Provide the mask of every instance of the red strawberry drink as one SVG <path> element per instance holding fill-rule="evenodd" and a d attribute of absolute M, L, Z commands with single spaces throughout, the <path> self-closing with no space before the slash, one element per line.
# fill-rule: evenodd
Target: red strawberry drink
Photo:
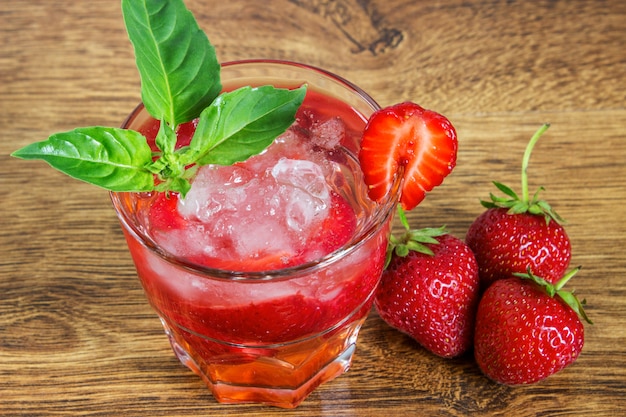
<path fill-rule="evenodd" d="M 307 95 L 293 126 L 264 152 L 232 166 L 200 166 L 184 199 L 173 193 L 112 193 L 112 198 L 121 221 L 138 274 L 151 305 L 159 315 L 179 360 L 204 379 L 219 402 L 259 402 L 284 407 L 295 407 L 318 385 L 339 375 L 349 368 L 360 326 L 370 310 L 383 267 L 395 197 L 377 204 L 369 200 L 356 155 L 366 119 L 378 105 L 359 89 L 333 75 L 310 67 L 282 62 L 252 61 L 223 65 L 222 78 L 227 90 L 242 86 L 271 84 L 288 88 L 308 84 Z M 140 106 L 124 125 L 153 138 L 159 126 Z M 178 146 L 187 143 L 195 128 L 193 121 L 179 128 Z"/>

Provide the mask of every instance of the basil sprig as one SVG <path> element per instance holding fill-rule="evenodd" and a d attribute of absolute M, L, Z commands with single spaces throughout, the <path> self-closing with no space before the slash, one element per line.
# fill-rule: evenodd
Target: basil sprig
<path fill-rule="evenodd" d="M 142 86 L 141 91 L 143 103 L 150 114 L 155 118 L 176 125 L 192 120 L 215 99 L 222 89 L 219 76 L 220 68 L 215 52 L 206 35 L 199 27 L 191 12 L 186 8 L 182 1 L 150 1 L 122 0 L 122 11 L 129 38 L 134 47 L 137 68 L 140 74 Z"/>
<path fill-rule="evenodd" d="M 46 140 L 28 145 L 12 154 L 18 158 L 43 160 L 56 169 L 72 177 L 112 191 L 174 191 L 185 195 L 190 187 L 190 179 L 198 166 L 209 164 L 230 165 L 261 152 L 292 124 L 306 92 L 305 86 L 293 90 L 276 88 L 271 86 L 245 87 L 221 94 L 220 67 L 213 47 L 182 0 L 122 0 L 122 11 L 127 31 L 135 52 L 136 62 L 141 77 L 141 94 L 146 110 L 162 123 L 155 141 L 159 151 L 153 154 L 143 134 L 130 130 L 107 127 L 86 127 L 52 135 Z M 176 149 L 176 130 L 179 125 L 199 117 L 198 125 L 189 145 Z"/>

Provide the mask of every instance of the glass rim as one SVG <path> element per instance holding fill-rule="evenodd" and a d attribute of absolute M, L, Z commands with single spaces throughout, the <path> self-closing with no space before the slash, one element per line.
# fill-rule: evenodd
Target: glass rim
<path fill-rule="evenodd" d="M 240 60 L 227 61 L 221 64 L 221 68 L 227 68 L 233 66 L 256 65 L 274 65 L 286 67 L 292 67 L 314 72 L 318 74 L 333 80 L 359 96 L 375 111 L 380 109 L 381 107 L 371 96 L 360 87 L 340 75 L 316 66 L 295 61 L 276 59 L 244 59 Z"/>
<path fill-rule="evenodd" d="M 396 176 L 394 183 L 384 200 L 380 202 L 374 202 L 375 207 L 366 227 L 358 233 L 353 236 L 340 248 L 324 256 L 298 265 L 264 271 L 239 271 L 207 267 L 184 259 L 166 251 L 155 242 L 133 222 L 119 196 L 126 194 L 140 194 L 131 192 L 110 192 L 110 197 L 118 218 L 125 230 L 129 232 L 140 244 L 165 261 L 178 267 L 207 278 L 231 281 L 276 281 L 289 279 L 294 277 L 312 273 L 317 270 L 322 269 L 348 256 L 376 234 L 382 225 L 391 218 L 398 202 L 395 197 L 398 193 L 401 181 L 400 177 Z M 222 67 L 266 64 L 287 67 L 291 67 L 314 72 L 323 77 L 333 81 L 355 94 L 373 108 L 373 112 L 381 108 L 372 97 L 359 87 L 344 78 L 326 70 L 310 65 L 292 61 L 267 59 L 248 59 L 221 63 Z M 141 102 L 134 109 L 125 120 L 122 126 L 126 126 L 145 108 Z"/>

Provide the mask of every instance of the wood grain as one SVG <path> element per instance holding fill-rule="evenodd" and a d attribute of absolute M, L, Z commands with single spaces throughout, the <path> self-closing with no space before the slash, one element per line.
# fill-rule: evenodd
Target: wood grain
<path fill-rule="evenodd" d="M 449 416 L 622 415 L 626 400 L 626 216 L 626 3 L 618 0 L 489 1 L 337 0 L 283 0 L 251 1 L 191 0 L 187 2 L 214 43 L 221 61 L 260 57 L 297 60 L 324 67 L 357 83 L 384 105 L 410 99 L 447 114 L 457 128 L 460 140 L 459 163 L 452 175 L 409 216 L 414 227 L 446 225 L 461 238 L 481 209 L 478 199 L 487 197 L 494 179 L 517 187 L 521 156 L 527 140 L 542 122 L 553 125 L 535 148 L 531 161 L 530 186 L 546 186 L 545 195 L 565 219 L 573 247 L 573 265 L 584 266 L 575 281 L 578 294 L 588 300 L 588 311 L 596 325 L 586 327 L 586 345 L 577 363 L 537 385 L 513 388 L 494 384 L 481 375 L 470 355 L 450 361 L 433 357 L 405 336 L 387 327 L 373 311 L 363 329 L 353 368 L 346 375 L 319 388 L 296 410 L 279 410 L 257 405 L 229 406 L 216 403 L 198 379 L 175 360 L 156 317 L 145 300 L 106 192 L 64 177 L 43 164 L 14 160 L 8 153 L 57 131 L 88 125 L 118 126 L 139 100 L 139 81 L 117 1 L 99 0 L 81 2 L 37 0 L 4 0 L 0 5 L 0 129 L 0 185 L 2 191 L 0 245 L 0 416 L 187 416 L 194 415 L 377 416 L 426 415 Z"/>

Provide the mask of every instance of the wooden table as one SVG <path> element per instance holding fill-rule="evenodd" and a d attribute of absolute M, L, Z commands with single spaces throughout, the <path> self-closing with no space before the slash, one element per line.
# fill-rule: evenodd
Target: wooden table
<path fill-rule="evenodd" d="M 586 327 L 586 345 L 577 363 L 539 384 L 514 388 L 494 384 L 482 376 L 470 355 L 450 361 L 432 356 L 407 337 L 389 328 L 372 312 L 363 329 L 352 370 L 318 389 L 295 411 L 257 405 L 231 406 L 216 403 L 199 379 L 176 361 L 156 317 L 144 298 L 107 193 L 61 175 L 43 163 L 19 161 L 8 156 L 11 151 L 58 131 L 89 125 L 117 126 L 139 100 L 139 79 L 122 22 L 119 2 L 107 0 L 77 1 L 3 0 L 0 6 L 0 128 L 1 227 L 0 232 L 0 416 L 171 416 L 212 415 L 353 416 L 474 415 L 529 416 L 534 415 L 621 416 L 626 402 L 626 172 L 626 3 L 620 0 L 495 1 L 475 0 L 416 1 L 412 0 L 238 0 L 187 0 L 214 44 L 222 61 L 260 57 L 296 60 L 323 67 L 358 83 L 384 106 L 410 99 L 447 115 L 457 128 L 460 139 L 459 164 L 451 176 L 410 215 L 414 227 L 446 225 L 461 238 L 482 209 L 478 200 L 489 195 L 492 179 L 518 186 L 521 157 L 529 137 L 544 121 L 553 124 L 532 153 L 530 187 L 546 186 L 545 196 L 565 219 L 573 247 L 572 265 L 584 266 L 573 283 L 596 325 Z"/>

